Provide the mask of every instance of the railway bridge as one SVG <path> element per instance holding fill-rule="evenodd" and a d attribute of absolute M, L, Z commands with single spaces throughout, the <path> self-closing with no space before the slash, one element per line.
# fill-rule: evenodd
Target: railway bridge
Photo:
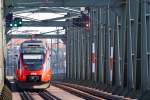
<path fill-rule="evenodd" d="M 21 99 L 27 100 L 28 99 L 51 99 L 76 100 L 80 99 L 95 100 L 106 99 L 114 100 L 118 99 L 120 100 L 133 99 L 150 100 L 150 0 L 0 0 L 0 83 L 1 99 L 13 99 L 17 95 Z M 35 91 L 13 90 L 17 86 L 13 86 L 13 82 L 11 82 L 15 76 L 15 69 L 17 56 L 17 48 L 22 41 L 27 39 L 40 39 L 44 41 L 48 41 L 48 44 L 52 53 L 51 54 L 52 59 L 51 66 L 53 70 L 52 86 L 46 90 Z M 60 94 L 55 92 L 54 90 L 62 91 Z M 34 93 L 38 96 L 33 96 Z M 10 97 L 6 95 L 11 94 Z"/>

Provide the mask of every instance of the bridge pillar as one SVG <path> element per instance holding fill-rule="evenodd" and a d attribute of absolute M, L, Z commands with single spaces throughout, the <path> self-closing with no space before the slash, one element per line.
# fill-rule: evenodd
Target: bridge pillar
<path fill-rule="evenodd" d="M 4 22 L 3 11 L 3 0 L 0 0 L 0 92 L 2 90 L 4 83 L 4 62 L 3 57 L 4 59 L 3 52 L 3 37 L 4 33 L 3 35 L 4 31 L 4 24 L 3 20 Z"/>

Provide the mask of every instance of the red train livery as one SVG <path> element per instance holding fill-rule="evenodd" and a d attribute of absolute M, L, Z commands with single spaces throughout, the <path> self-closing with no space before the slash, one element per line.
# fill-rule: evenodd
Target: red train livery
<path fill-rule="evenodd" d="M 42 41 L 38 40 L 27 40 L 21 44 L 18 59 L 18 65 L 16 69 L 16 80 L 18 85 L 22 88 L 27 88 L 32 89 L 30 88 L 40 89 L 47 88 L 51 85 L 50 84 L 52 73 L 50 65 L 49 52 L 46 46 Z"/>

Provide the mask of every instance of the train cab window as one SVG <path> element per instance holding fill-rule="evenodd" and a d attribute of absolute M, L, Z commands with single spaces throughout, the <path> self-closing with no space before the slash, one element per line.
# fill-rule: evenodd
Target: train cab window
<path fill-rule="evenodd" d="M 23 54 L 23 63 L 26 64 L 43 64 L 44 60 L 44 54 Z"/>
<path fill-rule="evenodd" d="M 33 53 L 35 54 L 22 54 L 23 65 L 24 64 L 28 67 L 25 67 L 29 70 L 38 70 L 42 69 L 42 64 L 44 63 L 45 57 L 44 59 L 44 54 L 41 53 L 37 54 Z"/>

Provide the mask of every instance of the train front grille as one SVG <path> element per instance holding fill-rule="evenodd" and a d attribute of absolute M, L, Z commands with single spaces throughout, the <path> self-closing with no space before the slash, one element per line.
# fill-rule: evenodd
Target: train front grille
<path fill-rule="evenodd" d="M 26 76 L 26 81 L 29 82 L 40 82 L 41 78 L 41 76 L 39 75 L 30 75 Z"/>

